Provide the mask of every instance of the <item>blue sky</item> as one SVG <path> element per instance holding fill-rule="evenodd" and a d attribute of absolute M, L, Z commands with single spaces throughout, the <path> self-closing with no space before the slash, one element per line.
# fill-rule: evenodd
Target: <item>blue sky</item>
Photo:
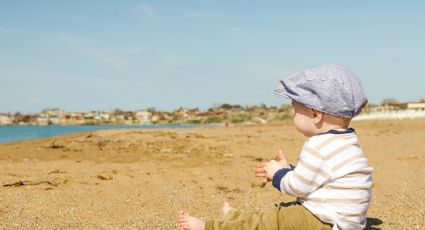
<path fill-rule="evenodd" d="M 170 110 L 181 106 L 206 108 L 218 103 L 249 105 L 264 103 L 268 105 L 278 105 L 289 102 L 276 97 L 272 93 L 278 81 L 299 70 L 327 63 L 343 64 L 356 72 L 361 79 L 372 103 L 379 103 L 386 98 L 392 98 L 402 101 L 416 101 L 425 96 L 425 28 L 425 3 L 420 1 L 350 1 L 346 0 L 286 1 L 210 1 L 206 0 L 180 1 L 41 1 L 1 1 L 0 6 L 0 112 L 40 112 L 43 108 L 59 107 L 67 111 L 109 110 L 116 108 L 131 110 L 153 107 L 162 110 Z"/>

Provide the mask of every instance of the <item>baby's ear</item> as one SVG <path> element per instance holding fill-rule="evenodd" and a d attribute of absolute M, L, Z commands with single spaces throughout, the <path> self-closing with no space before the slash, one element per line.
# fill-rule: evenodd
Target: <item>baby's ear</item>
<path fill-rule="evenodd" d="M 319 111 L 315 109 L 311 108 L 311 111 L 313 119 L 316 124 L 320 122 L 321 121 L 323 116 L 323 112 Z"/>

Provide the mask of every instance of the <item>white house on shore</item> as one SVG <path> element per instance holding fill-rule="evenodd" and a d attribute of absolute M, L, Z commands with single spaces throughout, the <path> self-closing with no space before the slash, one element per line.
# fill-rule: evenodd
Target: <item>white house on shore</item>
<path fill-rule="evenodd" d="M 371 120 L 394 119 L 406 119 L 425 118 L 425 103 L 406 103 L 398 107 L 399 109 L 393 106 L 379 106 L 369 111 L 370 112 L 363 113 L 353 119 L 356 120 Z"/>
<path fill-rule="evenodd" d="M 12 124 L 12 121 L 9 115 L 7 114 L 0 114 L 0 125 L 8 125 Z"/>
<path fill-rule="evenodd" d="M 411 109 L 421 111 L 425 111 L 425 103 L 408 103 L 407 105 L 407 109 Z"/>
<path fill-rule="evenodd" d="M 147 124 L 151 124 L 152 122 L 152 113 L 146 110 L 141 110 L 137 112 L 136 111 L 135 116 L 136 122 L 139 124 L 143 124 L 143 125 Z"/>
<path fill-rule="evenodd" d="M 58 108 L 50 108 L 52 109 L 47 109 L 43 110 L 41 114 L 46 116 L 50 118 L 51 117 L 60 117 L 62 116 L 64 112 Z"/>
<path fill-rule="evenodd" d="M 49 123 L 49 117 L 45 114 L 41 114 L 37 116 L 36 121 L 37 125 L 48 125 Z"/>

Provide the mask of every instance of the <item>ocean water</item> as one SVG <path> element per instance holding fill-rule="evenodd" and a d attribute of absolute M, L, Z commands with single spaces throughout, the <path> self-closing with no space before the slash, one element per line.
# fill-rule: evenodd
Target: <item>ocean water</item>
<path fill-rule="evenodd" d="M 57 126 L 51 125 L 53 126 L 0 126 L 0 142 L 11 142 L 23 140 L 27 140 L 40 138 L 51 137 L 59 135 L 90 131 L 112 129 L 145 129 L 172 128 L 190 128 L 197 127 L 194 125 L 101 125 L 79 126 L 80 125 L 72 126 Z"/>

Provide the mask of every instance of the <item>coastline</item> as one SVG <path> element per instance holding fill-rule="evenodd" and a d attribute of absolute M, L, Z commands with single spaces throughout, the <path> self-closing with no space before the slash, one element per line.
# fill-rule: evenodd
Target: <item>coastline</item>
<path fill-rule="evenodd" d="M 177 229 L 176 213 L 183 208 L 193 214 L 208 218 L 217 218 L 223 201 L 228 200 L 234 207 L 255 211 L 263 210 L 283 201 L 289 201 L 294 199 L 278 193 L 269 185 L 262 189 L 253 172 L 254 166 L 261 161 L 274 158 L 278 149 L 282 148 L 289 161 L 295 163 L 300 149 L 305 139 L 288 123 L 276 124 L 185 129 L 128 129 L 87 132 L 20 142 L 0 143 L 0 181 L 2 185 L 0 191 L 0 228 L 12 229 L 27 228 L 40 229 L 67 228 L 90 229 L 96 228 L 125 229 Z M 359 121 L 352 122 L 371 166 L 375 168 L 372 204 L 368 212 L 369 222 L 373 227 L 382 229 L 425 228 L 425 196 L 422 192 L 425 188 L 421 175 L 425 175 L 425 142 L 425 119 L 413 120 Z"/>
<path fill-rule="evenodd" d="M 186 125 L 182 124 L 160 125 L 139 125 L 133 124 L 135 125 L 45 125 L 8 125 L 0 126 L 0 143 L 6 143 L 25 140 L 32 140 L 40 138 L 46 138 L 55 136 L 75 133 L 82 132 L 87 132 L 100 130 L 119 129 L 164 129 L 187 128 L 195 128 L 201 125 Z"/>

